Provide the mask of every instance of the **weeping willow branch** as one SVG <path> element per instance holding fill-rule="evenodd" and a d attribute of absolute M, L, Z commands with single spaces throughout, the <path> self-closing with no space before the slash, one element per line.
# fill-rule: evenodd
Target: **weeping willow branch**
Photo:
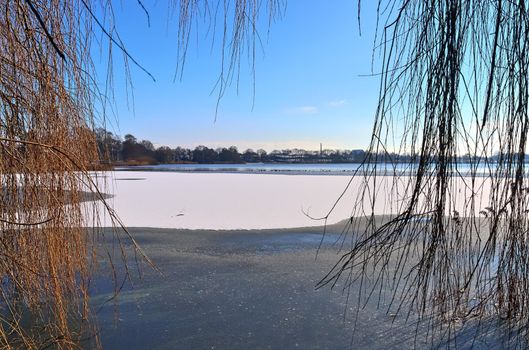
<path fill-rule="evenodd" d="M 108 213 L 114 226 L 124 230 L 135 251 L 155 269 L 153 264 L 133 239 L 99 190 L 100 184 L 88 170 L 99 160 L 92 130 L 99 116 L 95 111 L 102 110 L 103 118 L 112 88 L 112 48 L 117 47 L 124 57 L 128 77 L 128 60 L 155 79 L 127 50 L 113 26 L 114 20 L 111 2 L 83 0 L 54 1 L 50 0 L 0 0 L 0 245 L 10 254 L 0 254 L 0 293 L 0 348 L 75 348 L 87 335 L 98 334 L 91 326 L 88 290 L 91 275 L 98 259 L 96 248 L 98 232 L 82 228 L 99 225 L 100 209 Z M 219 101 L 232 81 L 239 78 L 241 56 L 248 54 L 253 76 L 258 34 L 259 12 L 269 12 L 268 25 L 274 20 L 283 3 L 279 0 L 259 1 L 226 0 L 218 3 L 224 10 L 218 18 L 223 21 L 221 50 L 222 56 L 222 69 L 218 79 Z M 183 68 L 193 21 L 202 16 L 212 19 L 210 25 L 216 26 L 217 15 L 211 16 L 212 5 L 207 1 L 175 1 L 171 3 L 179 9 L 178 63 Z M 109 75 L 104 89 L 99 88 L 92 59 L 93 39 L 97 35 L 109 40 Z M 84 191 L 93 192 L 103 205 L 81 203 Z M 150 17 L 143 1 L 133 2 L 146 13 L 148 22 Z M 28 326 L 19 322 L 28 314 L 34 322 Z M 121 245 L 121 258 L 126 261 L 124 249 Z M 93 222 L 87 222 L 87 211 L 93 218 Z M 115 282 L 116 293 L 122 287 Z"/>
<path fill-rule="evenodd" d="M 415 314 L 419 319 L 428 320 L 433 314 L 439 322 L 429 324 L 434 328 L 455 331 L 462 320 L 498 317 L 517 327 L 526 326 L 529 309 L 529 190 L 525 154 L 527 149 L 529 80 L 529 19 L 526 2 L 454 0 L 436 1 L 379 1 L 378 8 L 385 9 L 379 48 L 381 63 L 379 101 L 367 160 L 355 180 L 360 184 L 351 219 L 352 247 L 321 282 L 320 286 L 342 284 L 346 289 L 354 281 L 360 281 L 363 298 L 383 297 L 380 291 L 390 289 L 393 295 L 384 305 L 406 315 Z M 380 165 L 379 155 L 391 153 L 411 155 L 411 162 Z M 381 166 L 393 169 L 391 176 L 379 176 Z M 390 214 L 389 220 L 376 214 Z"/>
<path fill-rule="evenodd" d="M 26 0 L 26 2 L 33 13 L 36 17 L 40 25 L 42 30 L 44 30 L 45 33 L 48 39 L 53 46 L 59 56 L 64 60 L 66 59 L 65 55 L 64 54 L 58 47 L 54 40 L 52 35 L 51 34 L 47 29 L 45 24 L 41 17 L 39 12 L 36 9 L 31 0 Z"/>
<path fill-rule="evenodd" d="M 182 77 L 187 57 L 187 52 L 194 25 L 199 23 L 201 19 L 205 21 L 213 34 L 213 45 L 216 38 L 217 31 L 221 33 L 219 50 L 221 55 L 220 72 L 216 83 L 213 89 L 218 91 L 215 118 L 216 119 L 221 99 L 234 81 L 238 87 L 242 59 L 247 56 L 250 67 L 249 71 L 253 81 L 253 93 L 255 98 L 255 62 L 257 51 L 257 46 L 261 41 L 258 29 L 260 25 L 260 13 L 268 14 L 268 25 L 281 16 L 286 6 L 286 0 L 268 0 L 264 1 L 256 0 L 224 0 L 215 2 L 191 0 L 172 0 L 173 6 L 178 9 L 179 22 L 178 27 L 178 64 L 175 78 Z M 219 31 L 217 28 L 218 21 L 221 22 Z"/>
<path fill-rule="evenodd" d="M 96 247 L 100 234 L 98 230 L 86 228 L 98 225 L 101 211 L 106 209 L 116 227 L 125 227 L 106 201 L 99 187 L 105 184 L 94 180 L 94 175 L 87 170 L 97 165 L 98 156 L 93 129 L 98 117 L 94 112 L 101 97 L 95 83 L 95 71 L 91 58 L 92 38 L 104 29 L 106 24 L 95 20 L 92 1 L 0 0 L 0 248 L 0 348 L 25 348 L 29 349 L 58 348 L 63 349 L 78 348 L 81 340 L 94 336 L 90 343 L 98 347 L 97 333 L 89 305 L 88 287 L 99 258 Z M 153 266 L 151 262 L 127 231 L 125 231 L 136 252 Z M 85 192 L 94 193 L 99 203 L 84 201 Z M 121 258 L 126 260 L 123 247 Z M 114 280 L 115 288 L 119 288 L 118 282 Z"/>

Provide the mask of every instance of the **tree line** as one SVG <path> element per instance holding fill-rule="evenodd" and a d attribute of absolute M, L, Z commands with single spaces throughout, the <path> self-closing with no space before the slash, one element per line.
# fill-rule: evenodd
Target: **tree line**
<path fill-rule="evenodd" d="M 127 134 L 122 138 L 102 128 L 98 128 L 94 131 L 101 163 L 106 164 L 148 165 L 157 164 L 184 163 L 199 163 L 203 164 L 222 163 L 352 163 L 421 163 L 419 155 L 402 154 L 387 152 L 369 152 L 361 149 L 349 150 L 343 150 L 325 149 L 317 151 L 300 149 L 296 148 L 292 149 L 275 150 L 268 152 L 263 149 L 250 149 L 240 152 L 236 146 L 213 148 L 202 145 L 197 146 L 193 149 L 182 147 L 171 148 L 167 146 L 156 147 L 150 140 L 138 140 L 133 134 Z M 451 159 L 452 163 L 466 163 L 483 164 L 485 159 L 476 155 L 464 154 Z M 510 154 L 498 153 L 486 159 L 487 162 L 497 162 L 509 157 L 517 157 L 521 155 L 514 153 Z M 422 160 L 426 164 L 433 164 L 439 162 L 438 156 L 433 154 Z"/>
<path fill-rule="evenodd" d="M 356 163 L 361 162 L 367 157 L 364 150 L 333 150 L 309 151 L 301 149 L 294 149 L 276 150 L 269 152 L 263 149 L 250 149 L 240 152 L 236 146 L 213 148 L 202 145 L 197 146 L 193 149 L 182 147 L 171 148 L 167 146 L 156 147 L 150 140 L 138 140 L 133 134 L 127 134 L 122 138 L 102 128 L 96 128 L 95 134 L 101 162 L 106 163 L 118 164 L 122 163 L 134 165 L 151 164 L 184 163 L 248 163 L 267 162 L 304 163 L 319 162 L 340 163 L 347 162 Z"/>

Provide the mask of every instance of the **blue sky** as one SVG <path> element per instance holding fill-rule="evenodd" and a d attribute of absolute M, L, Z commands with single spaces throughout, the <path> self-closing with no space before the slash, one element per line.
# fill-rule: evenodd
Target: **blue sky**
<path fill-rule="evenodd" d="M 214 147 L 235 145 L 241 150 L 248 148 L 263 148 L 267 150 L 290 148 L 318 149 L 321 141 L 325 148 L 353 149 L 368 147 L 376 105 L 378 89 L 378 78 L 361 76 L 370 73 L 374 34 L 375 10 L 368 1 L 362 3 L 362 36 L 358 31 L 356 0 L 335 0 L 331 4 L 315 0 L 289 0 L 283 18 L 272 24 L 269 33 L 265 17 L 259 30 L 263 44 L 256 57 L 255 100 L 253 96 L 253 84 L 248 60 L 242 59 L 239 89 L 234 82 L 221 100 L 216 121 L 215 114 L 218 92 L 213 90 L 221 68 L 218 32 L 212 45 L 212 35 L 206 35 L 207 26 L 202 26 L 192 34 L 182 78 L 174 81 L 177 64 L 177 18 L 171 15 L 166 1 L 144 1 L 150 14 L 151 26 L 148 26 L 145 14 L 135 1 L 118 2 L 114 5 L 117 29 L 129 52 L 157 78 L 156 83 L 132 64 L 130 68 L 134 90 L 134 101 L 128 98 L 121 55 L 116 54 L 114 64 L 115 106 L 117 117 L 108 117 L 107 128 L 122 136 L 130 132 L 140 139 L 148 139 L 157 145 L 194 147 L 201 144 Z M 106 59 L 95 57 L 100 81 L 103 82 Z M 378 69 L 376 60 L 374 70 Z"/>

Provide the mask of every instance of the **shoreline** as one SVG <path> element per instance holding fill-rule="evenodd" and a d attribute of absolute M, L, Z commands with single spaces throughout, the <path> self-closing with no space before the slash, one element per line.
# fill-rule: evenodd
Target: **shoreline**
<path fill-rule="evenodd" d="M 296 176 L 300 175 L 315 176 L 336 176 L 363 177 L 367 175 L 374 176 L 371 171 L 359 170 L 361 171 L 351 170 L 317 170 L 261 169 L 238 169 L 234 168 L 220 169 L 209 169 L 205 168 L 201 169 L 196 168 L 190 169 L 156 168 L 146 166 L 132 166 L 130 167 L 121 167 L 113 168 L 110 172 L 136 172 L 169 173 L 202 174 L 239 174 L 262 175 L 289 175 Z M 377 170 L 376 177 L 409 177 L 413 176 L 413 171 L 403 171 Z M 489 175 L 479 172 L 473 174 L 469 172 L 457 172 L 453 171 L 454 178 L 487 178 Z"/>
<path fill-rule="evenodd" d="M 349 219 L 345 219 L 328 225 L 289 227 L 265 228 L 226 228 L 222 229 L 204 228 L 178 228 L 164 227 L 142 226 L 126 226 L 127 230 L 139 231 L 144 230 L 168 231 L 185 234 L 192 234 L 196 233 L 205 234 L 221 234 L 225 233 L 230 234 L 295 234 L 323 234 L 325 229 L 325 234 L 341 234 Z M 99 230 L 103 230 L 104 231 L 113 229 L 113 226 L 95 226 Z M 381 215 L 374 218 L 377 220 L 385 220 L 391 217 Z M 92 228 L 93 226 L 86 226 L 86 228 Z M 118 228 L 118 231 L 123 229 Z"/>
<path fill-rule="evenodd" d="M 343 176 L 353 176 L 353 172 L 347 170 L 339 171 L 314 171 L 306 170 L 308 171 L 294 170 L 232 170 L 210 169 L 177 170 L 171 169 L 158 169 L 142 168 L 138 169 L 126 168 L 115 168 L 113 172 L 125 172 L 129 171 L 136 172 L 152 172 L 175 173 L 200 174 L 235 174 L 270 175 L 320 175 Z"/>

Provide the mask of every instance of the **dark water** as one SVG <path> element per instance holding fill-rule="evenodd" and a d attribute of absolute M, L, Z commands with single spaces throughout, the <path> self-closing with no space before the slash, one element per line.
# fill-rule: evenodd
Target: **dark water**
<path fill-rule="evenodd" d="M 367 169 L 365 164 L 363 169 L 359 163 L 319 163 L 315 164 L 285 163 L 249 163 L 247 164 L 164 164 L 144 166 L 122 167 L 115 168 L 118 171 L 127 170 L 150 171 L 189 172 L 222 172 L 233 173 L 292 174 L 339 175 L 352 175 L 356 172 L 371 171 L 374 165 L 369 165 Z M 417 168 L 419 164 L 401 164 L 381 163 L 376 165 L 377 172 L 381 175 L 392 175 L 395 173 L 402 175 L 413 173 Z M 462 175 L 469 174 L 472 170 L 478 174 L 485 174 L 491 171 L 487 167 L 482 165 L 478 166 L 467 163 L 458 163 L 453 166 L 452 171 L 461 173 Z"/>
<path fill-rule="evenodd" d="M 113 294 L 112 284 L 104 275 L 110 271 L 106 263 L 101 262 L 101 275 L 95 278 L 91 293 L 93 306 L 97 313 L 102 344 L 107 349 L 401 349 L 451 348 L 464 349 L 500 349 L 509 347 L 508 340 L 496 322 L 483 322 L 478 326 L 468 323 L 460 331 L 456 339 L 448 342 L 428 334 L 426 323 L 415 323 L 413 315 L 398 312 L 390 306 L 392 292 L 384 290 L 370 302 L 357 304 L 358 296 L 372 289 L 371 281 L 351 281 L 350 286 L 340 282 L 334 289 L 314 287 L 336 262 L 341 253 L 336 245 L 341 236 L 333 232 L 324 238 L 317 259 L 315 255 L 322 240 L 321 233 L 295 230 L 267 231 L 191 231 L 135 228 L 130 230 L 164 275 L 144 267 L 141 278 L 134 275 L 114 302 L 105 303 Z M 124 273 L 118 269 L 118 280 Z M 135 268 L 133 259 L 129 267 Z"/>

